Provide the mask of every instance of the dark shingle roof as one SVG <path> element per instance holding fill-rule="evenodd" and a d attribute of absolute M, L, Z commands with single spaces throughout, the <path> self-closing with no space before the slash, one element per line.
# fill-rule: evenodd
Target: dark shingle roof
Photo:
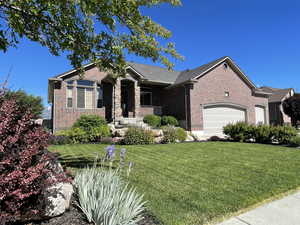
<path fill-rule="evenodd" d="M 175 84 L 178 84 L 192 79 L 196 77 L 201 74 L 215 65 L 216 65 L 221 62 L 228 57 L 226 56 L 221 58 L 220 58 L 211 62 L 196 68 L 191 70 L 187 70 L 182 72 L 181 73 L 178 77 L 175 82 Z"/>
<path fill-rule="evenodd" d="M 180 73 L 179 71 L 170 71 L 164 68 L 156 66 L 142 64 L 130 62 L 126 63 L 130 66 L 140 74 L 146 79 L 148 80 L 161 82 L 170 83 L 174 83 Z"/>
<path fill-rule="evenodd" d="M 259 89 L 265 92 L 271 93 L 271 95 L 269 97 L 269 102 L 281 102 L 286 95 L 293 89 L 291 88 L 283 89 L 275 88 L 264 86 L 260 88 Z"/>

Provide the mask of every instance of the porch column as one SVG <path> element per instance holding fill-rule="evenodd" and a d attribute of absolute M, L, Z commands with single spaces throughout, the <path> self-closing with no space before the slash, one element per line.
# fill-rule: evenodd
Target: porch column
<path fill-rule="evenodd" d="M 114 103 L 113 101 L 114 107 L 114 119 L 116 119 L 122 117 L 121 99 L 121 83 L 120 79 L 117 79 L 114 85 Z"/>
<path fill-rule="evenodd" d="M 135 117 L 139 117 L 140 113 L 140 84 L 139 86 L 138 82 L 134 82 L 134 86 L 135 100 L 134 116 Z"/>

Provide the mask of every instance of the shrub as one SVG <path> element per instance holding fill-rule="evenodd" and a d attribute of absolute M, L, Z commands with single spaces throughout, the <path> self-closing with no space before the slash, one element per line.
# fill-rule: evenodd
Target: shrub
<path fill-rule="evenodd" d="M 146 115 L 143 120 L 146 123 L 152 127 L 159 127 L 161 124 L 161 117 L 156 115 Z"/>
<path fill-rule="evenodd" d="M 40 126 L 32 122 L 35 116 L 21 106 L 13 99 L 5 99 L 0 93 L 0 224 L 9 224 L 15 221 L 21 220 L 30 220 L 43 213 L 44 208 L 43 204 L 40 200 L 41 193 L 50 185 L 54 184 L 60 180 L 55 175 L 51 176 L 48 174 L 51 172 L 48 166 L 50 162 L 55 162 L 55 156 L 46 150 L 49 134 Z"/>
<path fill-rule="evenodd" d="M 290 139 L 288 144 L 290 145 L 288 146 L 295 147 L 299 147 L 300 145 L 300 136 L 298 135 L 296 136 L 294 136 Z"/>
<path fill-rule="evenodd" d="M 223 127 L 223 133 L 228 136 L 234 141 L 243 142 L 248 141 L 254 138 L 254 131 L 255 127 L 244 122 L 238 122 L 234 124 L 229 124 Z"/>
<path fill-rule="evenodd" d="M 184 142 L 186 140 L 187 136 L 187 135 L 186 131 L 182 128 L 176 128 L 176 136 L 177 140 L 181 141 L 179 142 Z"/>
<path fill-rule="evenodd" d="M 128 225 L 130 224 L 135 225 L 142 219 L 141 214 L 144 210 L 143 196 L 139 195 L 134 188 L 129 188 L 128 184 L 122 181 L 115 170 L 106 170 L 93 167 L 82 170 L 76 175 L 74 182 L 79 201 L 80 207 L 89 222 L 98 225 Z"/>
<path fill-rule="evenodd" d="M 177 131 L 175 127 L 170 126 L 163 128 L 163 136 L 164 134 L 162 141 L 162 143 L 175 143 L 177 139 Z"/>
<path fill-rule="evenodd" d="M 178 126 L 179 125 L 178 121 L 175 117 L 171 116 L 163 116 L 161 120 L 162 125 Z"/>
<path fill-rule="evenodd" d="M 60 145 L 71 144 L 71 143 L 70 139 L 66 136 L 58 135 L 51 135 L 49 138 L 48 144 L 53 145 Z"/>
<path fill-rule="evenodd" d="M 288 144 L 293 137 L 297 136 L 297 130 L 294 128 L 290 126 L 277 126 L 272 128 L 272 132 L 274 141 L 276 141 L 280 144 Z"/>
<path fill-rule="evenodd" d="M 89 137 L 85 130 L 82 129 L 78 127 L 73 127 L 73 128 L 66 130 L 59 131 L 55 134 L 58 136 L 64 136 L 69 139 L 71 144 L 86 143 L 90 142 L 89 141 Z"/>
<path fill-rule="evenodd" d="M 78 128 L 80 128 L 87 132 L 89 132 L 94 128 L 101 127 L 99 126 L 105 125 L 107 124 L 105 119 L 104 118 L 97 115 L 81 115 L 79 119 L 74 123 L 73 127 Z"/>
<path fill-rule="evenodd" d="M 262 143 L 266 144 L 268 143 L 272 143 L 273 139 L 273 134 L 272 127 L 271 127 L 267 125 L 259 125 L 255 127 L 254 132 L 254 138 L 257 143 Z"/>
<path fill-rule="evenodd" d="M 153 133 L 149 130 L 146 130 L 141 128 L 135 127 L 130 127 L 126 132 L 123 141 L 124 144 L 129 145 L 148 144 L 153 144 L 154 142 L 154 137 Z"/>

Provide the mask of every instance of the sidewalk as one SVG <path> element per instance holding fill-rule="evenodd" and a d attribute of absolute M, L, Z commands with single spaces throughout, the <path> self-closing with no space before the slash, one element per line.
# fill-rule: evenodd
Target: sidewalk
<path fill-rule="evenodd" d="M 228 220 L 218 224 L 219 225 L 300 225 L 300 190 L 294 194 L 290 195 L 279 200 L 274 201 L 261 206 L 248 212 L 232 218 Z"/>

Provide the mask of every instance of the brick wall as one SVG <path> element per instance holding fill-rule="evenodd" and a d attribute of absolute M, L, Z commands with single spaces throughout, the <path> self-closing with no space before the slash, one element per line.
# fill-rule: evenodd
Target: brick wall
<path fill-rule="evenodd" d="M 260 105 L 265 107 L 268 113 L 268 98 L 261 96 L 254 96 L 251 89 L 237 74 L 229 65 L 226 70 L 223 64 L 201 77 L 198 82 L 194 84 L 194 88 L 192 89 L 190 94 L 191 116 L 191 130 L 203 130 L 203 106 L 207 104 L 222 103 L 230 103 L 240 105 L 247 109 L 247 121 L 250 123 L 255 123 L 255 105 Z M 225 97 L 225 92 L 229 92 L 229 97 Z M 265 120 L 268 121 L 268 118 Z"/>
<path fill-rule="evenodd" d="M 56 84 L 54 90 L 54 94 L 53 113 L 52 117 L 53 121 L 53 127 L 54 131 L 65 129 L 71 127 L 76 120 L 83 114 L 95 114 L 100 116 L 105 117 L 105 108 L 81 109 L 76 107 L 77 97 L 75 88 L 73 88 L 73 108 L 67 108 L 67 104 L 66 91 L 67 85 L 65 81 L 72 79 L 78 79 L 80 75 L 76 75 L 71 77 L 66 77 L 64 81 L 61 82 L 61 84 Z M 101 72 L 96 68 L 92 68 L 87 70 L 84 75 L 84 79 L 101 81 L 107 74 L 103 72 Z M 93 101 L 96 102 L 95 95 Z"/>

